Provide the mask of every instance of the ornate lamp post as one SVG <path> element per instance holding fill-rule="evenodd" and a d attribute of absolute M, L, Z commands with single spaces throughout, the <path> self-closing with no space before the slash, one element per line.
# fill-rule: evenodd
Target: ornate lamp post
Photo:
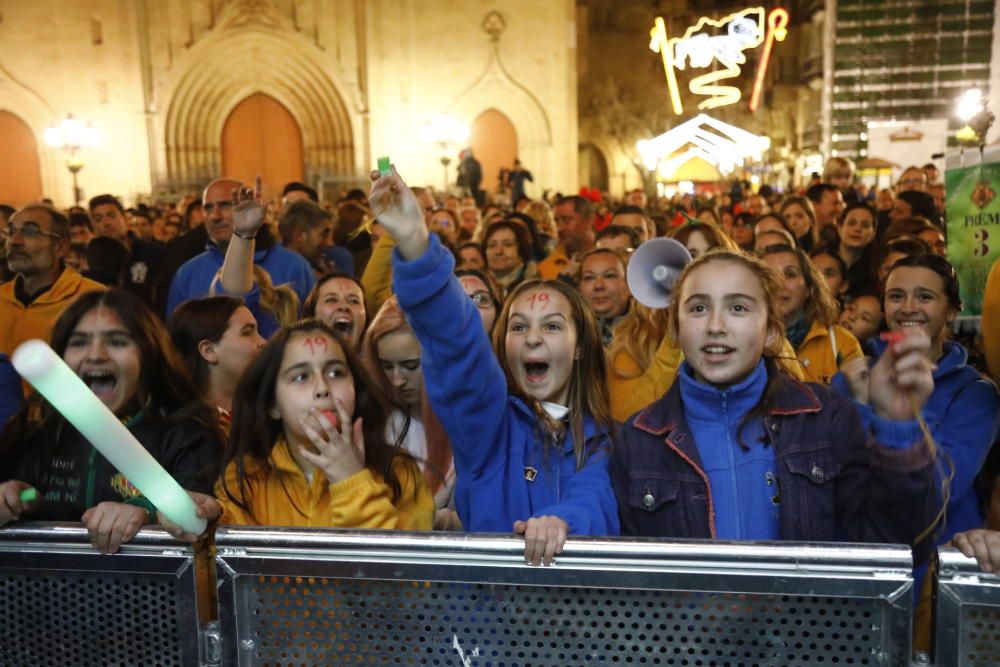
<path fill-rule="evenodd" d="M 98 139 L 96 129 L 89 124 L 85 124 L 70 114 L 58 124 L 46 129 L 43 136 L 46 143 L 51 147 L 64 149 L 67 153 L 66 165 L 72 175 L 74 204 L 78 205 L 83 197 L 78 184 L 77 174 L 85 165 L 83 159 L 77 154 L 80 149 L 96 146 Z"/>
<path fill-rule="evenodd" d="M 425 139 L 438 144 L 441 152 L 440 161 L 443 167 L 444 177 L 443 191 L 447 191 L 449 187 L 448 167 L 452 159 L 450 154 L 454 146 L 464 145 L 468 140 L 470 132 L 469 127 L 454 117 L 447 115 L 440 115 L 423 126 L 422 133 Z"/>

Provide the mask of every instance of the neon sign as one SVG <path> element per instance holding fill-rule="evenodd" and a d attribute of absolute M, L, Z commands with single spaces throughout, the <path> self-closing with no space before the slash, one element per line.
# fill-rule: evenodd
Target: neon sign
<path fill-rule="evenodd" d="M 735 104 L 741 100 L 742 92 L 738 87 L 718 84 L 724 80 L 739 77 L 742 72 L 740 66 L 746 63 L 746 51 L 763 45 L 749 106 L 752 112 L 758 108 L 764 80 L 774 41 L 785 41 L 789 19 L 788 10 L 777 8 L 768 13 L 763 7 L 754 7 L 731 14 L 719 20 L 703 17 L 680 37 L 669 37 L 662 17 L 657 17 L 650 32 L 650 50 L 660 53 L 669 90 L 671 103 L 674 113 L 680 115 L 683 109 L 675 70 L 710 68 L 716 61 L 723 67 L 709 73 L 694 77 L 688 85 L 692 93 L 707 97 L 697 105 L 700 110 Z"/>

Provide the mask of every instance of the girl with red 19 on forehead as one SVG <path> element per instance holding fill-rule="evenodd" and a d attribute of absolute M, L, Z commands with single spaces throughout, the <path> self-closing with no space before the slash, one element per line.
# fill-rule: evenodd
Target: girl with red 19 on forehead
<path fill-rule="evenodd" d="M 386 441 L 387 422 L 394 403 L 378 384 L 371 380 L 346 342 L 320 321 L 310 318 L 278 331 L 246 371 L 234 395 L 232 428 L 224 460 L 224 474 L 214 490 L 218 501 L 213 512 L 224 524 L 429 530 L 433 525 L 434 501 L 415 461 L 395 442 Z M 169 526 L 179 539 L 194 539 L 188 535 L 179 535 Z"/>
<path fill-rule="evenodd" d="M 612 476 L 619 503 L 623 534 L 646 536 L 821 541 L 911 542 L 932 523 L 938 508 L 932 453 L 911 413 L 910 395 L 920 406 L 932 389 L 925 336 L 917 332 L 891 347 L 872 371 L 872 406 L 860 414 L 851 403 L 821 385 L 798 382 L 785 374 L 776 361 L 785 320 L 778 301 L 783 288 L 776 273 L 757 258 L 718 249 L 698 258 L 685 269 L 672 294 L 670 334 L 678 341 L 685 358 L 667 395 L 626 421 L 613 453 Z"/>
<path fill-rule="evenodd" d="M 994 384 L 967 365 L 967 354 L 962 345 L 948 339 L 948 326 L 962 310 L 957 272 L 946 259 L 932 253 L 902 258 L 893 265 L 886 280 L 883 304 L 888 333 L 869 341 L 868 351 L 876 357 L 897 337 L 916 332 L 931 339 L 926 358 L 933 364 L 934 389 L 927 401 L 927 424 L 937 444 L 950 461 L 945 470 L 953 468 L 945 524 L 938 541 L 943 544 L 957 532 L 981 527 L 984 518 L 974 492 L 974 481 L 1000 428 L 1000 397 Z M 867 364 L 844 368 L 834 379 L 833 387 L 844 395 L 851 396 L 860 403 L 870 403 Z"/>
<path fill-rule="evenodd" d="M 494 326 L 494 356 L 476 308 L 452 273 L 454 261 L 435 236 L 427 234 L 417 200 L 395 170 L 385 177 L 374 171 L 370 203 L 380 222 L 397 242 L 393 275 L 394 290 L 423 351 L 425 389 L 451 440 L 456 472 L 456 505 L 464 528 L 471 531 L 524 533 L 526 562 L 548 564 L 562 548 L 568 534 L 608 535 L 618 533 L 617 511 L 607 472 L 610 423 L 603 352 L 594 316 L 576 291 L 560 282 L 532 281 L 520 284 L 510 295 Z"/>

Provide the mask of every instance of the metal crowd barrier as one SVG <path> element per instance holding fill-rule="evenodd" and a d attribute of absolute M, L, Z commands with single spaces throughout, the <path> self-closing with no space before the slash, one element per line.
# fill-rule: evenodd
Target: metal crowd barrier
<path fill-rule="evenodd" d="M 913 601 L 910 551 L 905 548 L 877 545 L 628 541 L 591 539 L 570 541 L 553 568 L 529 567 L 523 563 L 523 541 L 503 537 L 459 534 L 359 533 L 295 529 L 281 530 L 221 529 L 217 535 L 217 569 L 223 658 L 226 665 L 323 665 L 334 664 L 498 666 L 620 664 L 675 665 L 908 665 Z"/>
<path fill-rule="evenodd" d="M 79 525 L 36 523 L 0 529 L 0 665 L 7 667 L 104 667 L 109 665 L 176 666 L 200 665 L 203 660 L 194 569 L 194 553 L 159 530 L 143 530 L 115 556 L 102 555 L 91 547 L 86 530 Z"/>
<path fill-rule="evenodd" d="M 605 539 L 572 539 L 553 568 L 529 567 L 523 563 L 523 542 L 503 536 L 293 529 L 220 528 L 216 536 L 215 579 L 198 584 L 195 552 L 158 529 L 145 529 L 115 557 L 97 554 L 80 525 L 28 524 L 0 529 L 0 664 L 5 667 L 137 665 L 449 665 L 460 667 L 615 665 L 909 665 L 913 595 L 909 549 L 890 545 L 624 541 Z M 1000 665 L 1000 577 L 981 574 L 972 562 L 953 550 L 941 550 L 935 665 Z M 218 595 L 218 622 L 205 613 L 205 601 Z"/>
<path fill-rule="evenodd" d="M 939 567 L 936 600 L 935 662 L 938 667 L 994 667 L 1000 664 L 1000 575 L 982 573 L 974 560 L 966 558 L 953 548 L 941 548 L 939 552 Z"/>

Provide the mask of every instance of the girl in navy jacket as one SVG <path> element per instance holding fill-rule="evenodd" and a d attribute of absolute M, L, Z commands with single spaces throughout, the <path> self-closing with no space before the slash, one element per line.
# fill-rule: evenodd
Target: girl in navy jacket
<path fill-rule="evenodd" d="M 685 355 L 677 380 L 665 396 L 627 421 L 616 444 L 611 472 L 621 511 L 623 534 L 650 536 L 815 541 L 851 540 L 910 543 L 931 524 L 941 504 L 934 479 L 933 455 L 914 418 L 911 398 L 921 407 L 932 389 L 927 336 L 916 331 L 890 346 L 871 372 L 870 404 L 862 416 L 851 403 L 821 385 L 801 383 L 782 373 L 775 361 L 783 327 L 778 301 L 781 290 L 778 275 L 756 258 L 727 251 L 713 251 L 690 263 L 674 289 L 670 326 Z"/>
<path fill-rule="evenodd" d="M 425 228 L 419 203 L 395 171 L 385 177 L 374 171 L 370 201 L 378 219 L 396 241 L 393 282 L 395 294 L 422 346 L 426 391 L 451 440 L 456 472 L 456 506 L 464 527 L 471 531 L 524 533 L 526 562 L 549 564 L 564 545 L 567 534 L 618 535 L 617 509 L 608 474 L 611 418 L 606 390 L 604 358 L 595 319 L 576 290 L 556 281 L 534 281 L 520 285 L 509 298 L 494 327 L 494 354 L 473 304 L 453 274 L 454 258 Z"/>

